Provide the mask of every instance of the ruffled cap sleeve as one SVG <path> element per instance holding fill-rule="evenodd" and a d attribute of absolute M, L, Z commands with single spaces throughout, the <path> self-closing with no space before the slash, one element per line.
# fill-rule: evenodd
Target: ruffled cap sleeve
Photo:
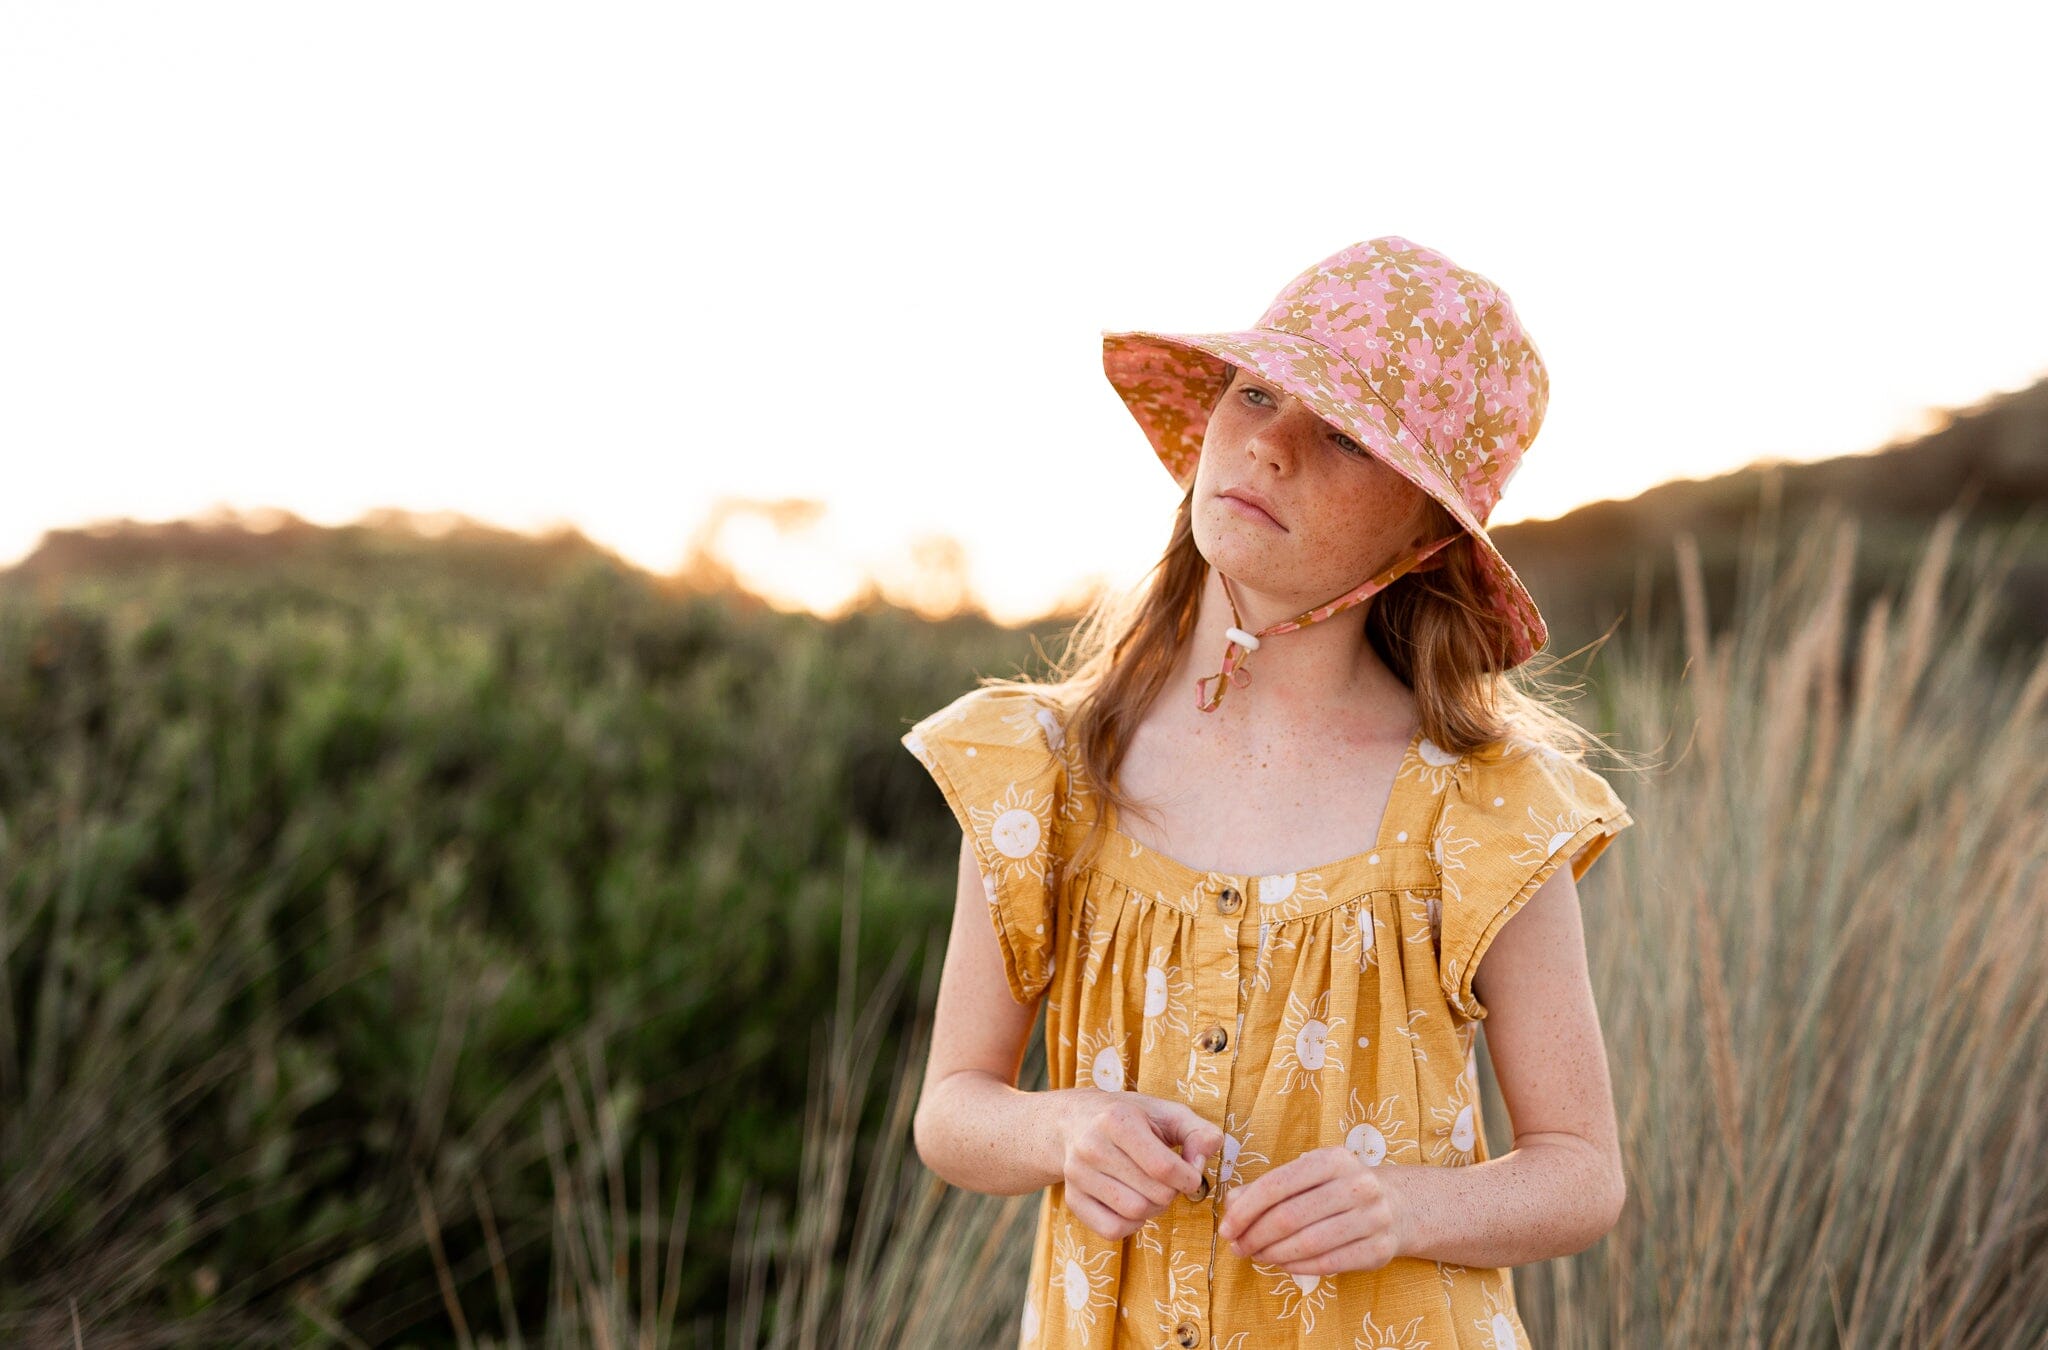
<path fill-rule="evenodd" d="M 1441 988 L 1452 1009 L 1464 1018 L 1483 1019 L 1487 1012 L 1473 992 L 1473 980 L 1483 956 L 1502 927 L 1565 861 L 1570 860 L 1575 881 L 1581 879 L 1618 832 L 1635 820 L 1604 777 L 1577 760 L 1531 742 L 1518 740 L 1463 757 L 1447 790 L 1431 840 L 1431 855 L 1442 878 L 1438 963 Z"/>
<path fill-rule="evenodd" d="M 1062 724 L 1051 704 L 1027 690 L 979 687 L 921 720 L 899 739 L 929 772 L 958 821 L 977 861 L 1012 995 L 1020 1003 L 1030 1003 L 1044 991 L 1053 972 L 1055 906 L 1052 895 L 1052 840 L 1063 788 Z"/>

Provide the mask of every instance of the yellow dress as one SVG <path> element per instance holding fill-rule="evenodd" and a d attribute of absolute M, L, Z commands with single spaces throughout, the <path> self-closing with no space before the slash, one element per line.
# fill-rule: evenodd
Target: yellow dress
<path fill-rule="evenodd" d="M 1310 1150 L 1343 1144 L 1368 1162 L 1464 1166 L 1489 1157 L 1480 1120 L 1475 1041 L 1483 1009 L 1471 990 L 1478 963 L 1507 918 L 1568 858 L 1579 878 L 1632 817 L 1601 775 L 1547 749 L 1512 741 L 1465 757 L 1448 755 L 1419 733 L 1410 741 L 1372 850 L 1287 876 L 1231 875 L 1188 867 L 1102 822 L 1111 837 L 1092 866 L 1055 895 L 1048 866 L 1054 850 L 1073 850 L 1094 814 L 1058 702 L 1038 690 L 977 688 L 921 720 L 900 740 L 930 773 L 973 844 L 1013 996 L 1024 1003 L 1045 995 L 1048 1085 L 1134 1091 L 1184 1102 L 1227 1134 L 1222 1155 L 1209 1157 L 1206 1198 L 1180 1197 L 1122 1242 L 1100 1238 L 1065 1206 L 1063 1182 L 1047 1187 L 1040 1208 L 1018 1344 L 1028 1350 L 1179 1346 L 1256 1350 L 1278 1345 L 1373 1350 L 1529 1349 L 1507 1272 L 1400 1256 L 1381 1269 L 1299 1276 L 1234 1254 L 1216 1235 L 1224 1192 Z"/>

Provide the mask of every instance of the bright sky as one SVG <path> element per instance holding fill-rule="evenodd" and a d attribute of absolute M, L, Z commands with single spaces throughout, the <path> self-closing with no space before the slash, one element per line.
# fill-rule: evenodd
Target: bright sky
<path fill-rule="evenodd" d="M 1492 523 L 1540 516 L 1768 457 L 1806 459 L 1871 449 L 1951 407 L 2048 375 L 2048 261 L 2037 208 L 2043 9 L 2024 5 L 1398 6 L 1363 4 L 775 5 L 191 3 L 19 3 L 0 8 L 0 564 L 21 558 L 45 528 L 276 506 L 334 525 L 379 507 L 459 512 L 521 529 L 568 521 L 654 571 L 673 570 L 698 538 L 764 593 L 830 613 L 869 572 L 901 600 L 925 598 L 916 568 L 957 538 L 972 585 L 1001 619 L 1023 619 L 1095 577 L 1131 584 L 1163 548 L 1177 493 L 1100 372 L 1101 330 L 1247 328 L 1298 270 L 1352 242 L 1391 232 L 1437 248 L 1507 288 L 1551 368 L 1550 416 Z"/>

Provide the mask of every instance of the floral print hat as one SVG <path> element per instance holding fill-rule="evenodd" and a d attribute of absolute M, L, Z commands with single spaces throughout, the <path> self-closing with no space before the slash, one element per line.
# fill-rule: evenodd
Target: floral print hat
<path fill-rule="evenodd" d="M 1547 406 L 1548 378 L 1543 361 L 1504 291 L 1496 283 L 1405 237 L 1388 235 L 1351 245 L 1301 273 L 1285 287 L 1251 330 L 1203 334 L 1103 331 L 1104 370 L 1179 487 L 1192 487 L 1208 417 L 1234 364 L 1274 382 L 1445 506 L 1462 530 L 1415 551 L 1343 596 L 1253 634 L 1233 625 L 1220 672 L 1197 683 L 1197 706 L 1211 712 L 1231 685 L 1248 682 L 1243 663 L 1262 637 L 1298 629 L 1363 601 L 1439 550 L 1469 537 L 1479 560 L 1485 604 L 1503 619 L 1504 636 L 1491 669 L 1519 666 L 1545 644 L 1548 630 L 1532 596 L 1489 538 L 1484 524 L 1539 430 Z M 1211 680 L 1220 682 L 1212 698 L 1201 692 Z"/>

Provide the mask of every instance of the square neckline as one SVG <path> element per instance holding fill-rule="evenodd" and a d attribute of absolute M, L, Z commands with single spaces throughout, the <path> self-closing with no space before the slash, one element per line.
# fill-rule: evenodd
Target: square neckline
<path fill-rule="evenodd" d="M 1377 827 L 1373 846 L 1342 858 L 1296 868 L 1290 873 L 1234 873 L 1193 866 L 1133 837 L 1120 828 L 1120 814 L 1113 802 L 1103 801 L 1108 813 L 1101 827 L 1112 838 L 1122 842 L 1134 857 L 1143 853 L 1193 886 L 1216 877 L 1235 882 L 1265 877 L 1312 873 L 1326 876 L 1346 875 L 1355 869 L 1391 869 L 1404 851 L 1423 847 L 1416 843 L 1390 843 L 1389 832 L 1408 804 L 1403 794 L 1410 790 L 1411 776 L 1418 788 L 1423 776 L 1410 770 L 1421 762 L 1422 729 L 1418 726 L 1405 747 Z"/>

